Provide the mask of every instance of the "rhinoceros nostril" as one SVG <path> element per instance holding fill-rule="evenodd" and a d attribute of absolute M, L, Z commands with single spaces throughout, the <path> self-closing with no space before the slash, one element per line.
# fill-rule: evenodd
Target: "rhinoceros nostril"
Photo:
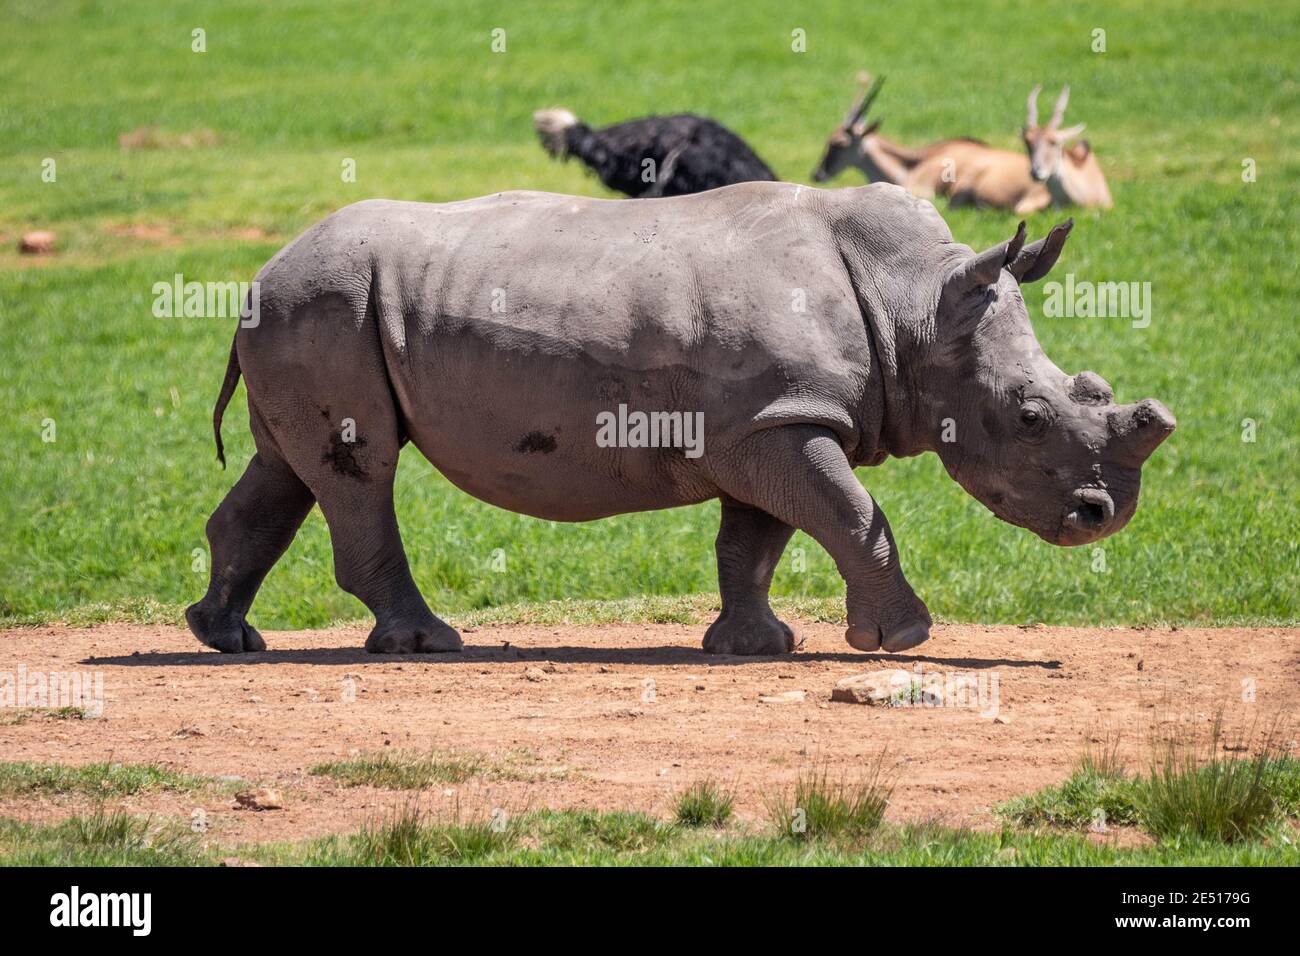
<path fill-rule="evenodd" d="M 1089 502 L 1081 504 L 1078 510 L 1079 523 L 1087 527 L 1099 527 L 1105 523 L 1105 514 L 1101 505 Z"/>
<path fill-rule="evenodd" d="M 1115 510 L 1113 501 L 1107 493 L 1098 489 L 1082 489 L 1075 493 L 1076 503 L 1073 509 L 1068 512 L 1065 520 L 1068 525 L 1082 531 L 1101 531 L 1113 520 Z"/>

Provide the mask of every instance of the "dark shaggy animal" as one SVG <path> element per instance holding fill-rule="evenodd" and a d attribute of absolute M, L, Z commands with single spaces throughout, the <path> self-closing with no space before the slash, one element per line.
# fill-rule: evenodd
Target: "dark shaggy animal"
<path fill-rule="evenodd" d="M 777 177 L 740 137 L 711 119 L 690 114 L 645 117 L 594 130 L 567 110 L 553 109 L 534 113 L 534 124 L 547 151 L 557 159 L 575 155 L 593 171 L 607 187 L 635 198 L 683 195 L 749 181 L 775 181 Z"/>

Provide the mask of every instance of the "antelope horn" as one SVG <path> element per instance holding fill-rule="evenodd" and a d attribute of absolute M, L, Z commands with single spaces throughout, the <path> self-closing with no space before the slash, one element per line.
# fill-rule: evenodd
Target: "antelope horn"
<path fill-rule="evenodd" d="M 849 110 L 845 115 L 843 123 L 845 127 L 851 126 L 858 116 L 866 96 L 871 78 L 869 73 L 862 72 L 857 75 L 859 89 Z"/>
<path fill-rule="evenodd" d="M 885 78 L 884 76 L 878 77 L 872 84 L 870 74 L 862 73 L 859 78 L 863 85 L 863 89 L 851 110 L 846 116 L 844 123 L 845 128 L 852 127 L 864 116 L 879 92 Z"/>
<path fill-rule="evenodd" d="M 1041 84 L 1037 84 L 1030 92 L 1027 103 L 1027 128 L 1032 129 L 1036 128 L 1038 124 L 1037 100 L 1042 88 Z"/>
<path fill-rule="evenodd" d="M 1059 126 L 1063 119 L 1065 111 L 1069 98 L 1070 89 L 1068 84 L 1063 87 L 1055 105 L 1053 114 L 1048 127 L 1054 129 Z"/>

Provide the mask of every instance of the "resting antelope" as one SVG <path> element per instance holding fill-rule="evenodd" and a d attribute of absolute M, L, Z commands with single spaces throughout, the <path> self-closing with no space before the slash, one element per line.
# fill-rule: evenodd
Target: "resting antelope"
<path fill-rule="evenodd" d="M 892 182 L 925 199 L 946 195 L 952 205 L 975 205 L 1014 210 L 1017 215 L 1031 214 L 1053 205 L 1111 205 L 1100 170 L 1085 143 L 1063 150 L 1064 143 L 1076 130 L 1059 131 L 1059 115 L 1045 129 L 1037 126 L 1034 105 L 1037 89 L 1031 94 L 1029 122 L 1023 132 L 1029 155 L 993 148 L 978 140 L 967 138 L 946 139 L 920 148 L 910 148 L 890 141 L 878 133 L 879 121 L 868 124 L 865 115 L 883 83 L 883 76 L 868 88 L 869 78 L 864 76 L 862 91 L 840 125 L 830 135 L 822 161 L 812 175 L 815 182 L 824 182 L 851 165 L 860 169 L 870 181 Z M 1068 90 L 1058 104 L 1062 115 Z M 1096 173 L 1082 171 L 1081 162 Z"/>
<path fill-rule="evenodd" d="M 851 165 L 861 169 L 871 182 L 884 181 L 900 185 L 921 199 L 947 195 L 951 205 L 972 205 L 1011 209 L 1021 216 L 1044 209 L 1052 204 L 1052 194 L 1046 185 L 1030 176 L 1030 162 L 1024 154 L 993 148 L 978 140 L 967 138 L 946 139 L 915 150 L 893 142 L 878 134 L 879 120 L 868 125 L 864 117 L 883 83 L 883 76 L 868 88 L 870 77 L 862 76 L 863 89 L 842 122 L 829 137 L 825 154 L 812 179 L 823 183 Z"/>
<path fill-rule="evenodd" d="M 1064 87 L 1057 101 L 1050 121 L 1046 127 L 1038 126 L 1037 99 L 1042 85 L 1036 85 L 1030 93 L 1027 103 L 1027 118 L 1023 136 L 1030 162 L 1030 173 L 1035 180 L 1046 185 L 1055 204 L 1089 207 L 1112 208 L 1112 201 L 1105 178 L 1088 141 L 1082 140 L 1071 146 L 1065 145 L 1084 131 L 1086 125 L 1081 123 L 1064 129 L 1060 128 L 1069 97 L 1069 85 Z"/>

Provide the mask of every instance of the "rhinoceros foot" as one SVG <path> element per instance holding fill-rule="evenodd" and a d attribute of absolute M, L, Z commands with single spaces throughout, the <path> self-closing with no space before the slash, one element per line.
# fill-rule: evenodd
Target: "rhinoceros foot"
<path fill-rule="evenodd" d="M 369 653 L 386 654 L 404 654 L 456 652 L 463 649 L 463 642 L 458 631 L 435 616 L 429 615 L 427 619 L 414 622 L 394 621 L 377 624 L 365 641 L 365 648 Z"/>
<path fill-rule="evenodd" d="M 883 650 L 893 653 L 904 651 L 916 646 L 928 640 L 930 636 L 930 624 L 924 621 L 916 621 L 893 631 L 889 634 L 885 635 L 881 643 Z"/>
<path fill-rule="evenodd" d="M 880 628 L 876 625 L 872 624 L 864 626 L 851 626 L 846 630 L 845 637 L 848 644 L 858 650 L 869 652 L 880 650 L 881 644 Z"/>
<path fill-rule="evenodd" d="M 703 642 L 703 649 L 706 653 L 754 656 L 765 655 L 778 655 L 791 652 L 795 645 L 795 635 L 793 630 L 769 611 L 765 614 L 729 612 L 724 612 L 707 630 Z"/>
<path fill-rule="evenodd" d="M 887 633 L 882 633 L 882 627 L 873 623 L 852 625 L 846 630 L 845 637 L 848 644 L 858 650 L 869 652 L 881 650 L 892 653 L 904 651 L 914 647 L 929 639 L 930 635 L 930 622 L 923 619 L 908 622 L 900 626 L 896 626 Z"/>
<path fill-rule="evenodd" d="M 191 631 L 202 643 L 224 653 L 260 652 L 266 650 L 266 644 L 260 633 L 242 618 L 227 611 L 215 610 L 205 607 L 203 601 L 186 608 L 185 616 Z"/>

